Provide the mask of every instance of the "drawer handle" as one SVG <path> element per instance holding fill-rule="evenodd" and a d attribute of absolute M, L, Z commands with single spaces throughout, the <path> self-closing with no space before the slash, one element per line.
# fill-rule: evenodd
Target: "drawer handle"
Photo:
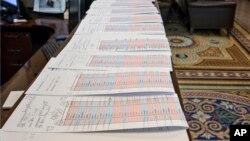
<path fill-rule="evenodd" d="M 21 67 L 22 65 L 23 64 L 17 63 L 11 63 L 10 66 Z"/>
<path fill-rule="evenodd" d="M 8 49 L 7 51 L 14 53 L 17 53 L 22 51 L 18 49 L 17 49 Z"/>

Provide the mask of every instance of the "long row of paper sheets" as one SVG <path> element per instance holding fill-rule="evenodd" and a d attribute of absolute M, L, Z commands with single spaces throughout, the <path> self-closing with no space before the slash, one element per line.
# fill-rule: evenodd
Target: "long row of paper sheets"
<path fill-rule="evenodd" d="M 99 139 L 112 140 L 122 139 L 121 135 L 136 141 L 153 139 L 156 140 L 164 140 L 169 137 L 174 141 L 179 139 L 183 141 L 188 140 L 188 138 L 185 130 L 188 126 L 177 96 L 175 93 L 170 74 L 172 70 L 171 57 L 171 53 L 168 41 L 166 37 L 161 17 L 151 0 L 97 0 L 92 3 L 85 17 L 81 22 L 72 38 L 58 56 L 51 59 L 43 70 L 34 82 L 26 92 L 26 95 L 4 126 L 1 132 L 2 138 L 26 141 L 40 140 L 42 135 L 46 141 L 54 140 L 56 136 L 61 136 L 63 141 L 69 139 L 78 140 L 84 138 L 95 140 Z M 95 133 L 75 134 L 71 132 L 95 132 L 98 131 L 107 131 L 107 133 Z M 70 134 L 64 134 L 64 132 L 70 132 Z M 48 134 L 48 132 L 53 132 L 53 134 Z"/>

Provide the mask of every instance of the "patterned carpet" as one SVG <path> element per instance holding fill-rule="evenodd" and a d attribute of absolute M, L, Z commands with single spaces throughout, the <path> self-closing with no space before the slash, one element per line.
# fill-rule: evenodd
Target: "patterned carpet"
<path fill-rule="evenodd" d="M 231 69 L 240 70 L 250 70 L 250 57 L 247 51 L 243 47 L 236 44 L 229 38 L 218 33 L 214 33 L 210 31 L 203 32 L 201 31 L 191 35 L 189 33 L 174 31 L 174 33 L 172 28 L 178 29 L 180 25 L 176 25 L 176 27 L 168 27 L 167 30 L 171 30 L 167 32 L 167 36 L 169 40 L 173 56 L 173 60 L 176 68 L 179 69 L 224 69 L 233 70 Z"/>
<path fill-rule="evenodd" d="M 184 109 L 188 123 L 190 127 L 189 130 L 191 135 L 192 141 L 222 141 L 229 140 L 229 125 L 234 124 L 245 124 L 250 125 L 250 45 L 250 35 L 236 22 L 229 37 L 224 30 L 197 30 L 191 35 L 188 31 L 187 27 L 184 23 L 178 8 L 170 10 L 170 15 L 166 25 L 165 24 L 166 34 L 171 47 L 173 63 L 175 68 L 177 78 L 181 92 Z"/>
<path fill-rule="evenodd" d="M 248 71 L 235 71 L 215 70 L 176 70 L 176 74 L 180 85 L 193 86 L 195 83 L 195 85 L 206 86 L 210 85 L 215 86 L 234 86 L 243 87 L 243 89 L 249 89 L 250 91 L 250 87 L 246 87 L 249 86 L 250 86 L 250 72 Z"/>
<path fill-rule="evenodd" d="M 233 124 L 234 125 L 250 125 L 250 91 L 233 91 L 229 92 L 225 91 L 186 91 L 182 91 L 183 102 L 185 113 L 190 127 L 189 130 L 191 134 L 192 140 L 203 140 L 201 141 L 208 140 L 218 141 L 225 140 L 229 140 L 229 125 Z"/>
<path fill-rule="evenodd" d="M 168 24 L 166 27 L 166 32 L 170 43 L 174 65 L 177 75 L 178 81 L 181 86 L 185 85 L 185 87 L 190 86 L 196 85 L 205 86 L 245 86 L 250 86 L 250 56 L 247 48 L 245 48 L 231 37 L 226 36 L 223 32 L 214 31 L 210 30 L 197 30 L 192 36 L 188 33 L 186 28 L 179 23 L 177 24 Z"/>
<path fill-rule="evenodd" d="M 171 47 L 173 62 L 176 69 L 176 74 L 181 91 L 182 99 L 183 97 L 184 110 L 190 127 L 189 130 L 193 141 L 220 141 L 229 140 L 229 125 L 234 124 L 250 124 L 250 58 L 248 50 L 238 43 L 232 38 L 213 31 L 199 31 L 192 35 L 189 34 L 184 27 L 179 24 L 171 24 L 166 26 L 167 34 Z"/>
<path fill-rule="evenodd" d="M 235 25 L 231 32 L 231 33 L 238 42 L 246 49 L 249 54 L 250 54 L 250 36 L 248 32 L 244 31 L 245 30 L 241 28 L 240 25 L 239 26 L 236 22 Z"/>

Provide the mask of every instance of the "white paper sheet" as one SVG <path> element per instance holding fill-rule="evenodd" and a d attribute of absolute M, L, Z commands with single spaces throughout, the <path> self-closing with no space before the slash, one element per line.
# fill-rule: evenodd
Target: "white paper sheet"
<path fill-rule="evenodd" d="M 139 70 L 143 68 L 147 68 L 147 70 L 152 70 L 152 71 L 161 69 L 164 70 L 172 71 L 172 69 L 171 56 L 163 52 L 131 52 L 129 53 L 125 52 L 119 53 L 121 52 L 116 52 L 112 54 L 103 53 L 99 54 L 92 54 L 84 55 L 73 53 L 68 52 L 67 54 L 61 54 L 59 55 L 55 58 L 50 59 L 52 62 L 49 68 L 74 69 L 90 69 L 95 70 L 93 69 L 104 70 L 110 70 L 119 69 L 131 71 L 132 70 Z"/>
<path fill-rule="evenodd" d="M 118 34 L 118 36 L 123 33 L 127 33 L 132 34 L 130 33 L 145 34 L 152 34 L 152 35 L 156 34 L 160 34 L 165 35 L 165 30 L 163 24 L 159 23 L 153 23 L 135 24 L 90 24 L 83 21 L 81 21 L 75 33 L 75 34 L 79 34 L 94 33 Z"/>
<path fill-rule="evenodd" d="M 156 92 L 161 92 L 165 93 L 170 92 L 174 92 L 171 76 L 169 71 L 161 70 L 159 67 L 158 71 L 147 71 L 147 69 L 134 71 L 123 70 L 107 71 L 103 70 L 103 71 L 90 70 L 86 71 L 82 70 L 63 70 L 59 69 L 51 70 L 45 68 L 37 78 L 36 80 L 27 91 L 26 94 L 45 95 L 108 95 L 129 94 L 134 93 L 134 95 L 140 95 L 141 93 Z"/>
<path fill-rule="evenodd" d="M 138 35 L 126 35 L 113 36 L 108 34 L 104 34 L 107 36 L 101 35 L 103 36 L 78 35 L 74 35 L 72 38 L 62 51 L 63 52 L 80 52 L 84 53 L 91 52 L 125 52 L 132 51 L 130 52 L 136 51 L 140 52 L 151 51 L 166 51 L 166 54 L 171 54 L 169 43 L 167 39 L 164 35 L 146 35 L 142 36 Z"/>
<path fill-rule="evenodd" d="M 0 134 L 0 140 L 3 141 L 58 141 L 86 141 L 138 141 L 166 141 L 166 139 L 170 140 L 171 141 L 189 141 L 186 130 L 180 129 L 172 129 L 169 127 L 167 131 L 162 131 L 152 132 L 152 131 L 148 129 L 143 132 L 132 132 L 126 133 L 122 132 L 116 133 L 113 132 L 109 133 L 46 133 L 24 132 L 10 132 L 2 131 Z"/>
<path fill-rule="evenodd" d="M 156 7 L 151 3 L 153 2 L 147 1 L 140 1 L 142 2 L 138 1 L 140 2 L 134 1 L 126 1 L 120 2 L 112 1 L 114 2 L 100 1 L 93 1 L 91 5 L 90 4 L 90 8 L 97 8 L 101 9 L 105 8 L 110 7 L 128 8 L 129 6 L 129 8 L 142 7 Z"/>
<path fill-rule="evenodd" d="M 155 8 L 157 7 L 150 7 L 144 8 L 146 7 L 129 8 L 122 8 L 112 7 L 105 9 L 100 9 L 97 7 L 98 8 L 93 8 L 89 9 L 86 13 L 89 15 L 103 15 L 101 16 L 108 15 L 115 15 L 119 16 L 124 15 L 132 15 L 149 14 L 159 14 L 159 11 Z"/>
<path fill-rule="evenodd" d="M 8 109 L 12 108 L 17 101 L 24 92 L 25 91 L 11 91 L 9 94 L 9 95 L 4 103 L 2 107 L 4 109 Z"/>
<path fill-rule="evenodd" d="M 112 24 L 119 23 L 127 24 L 144 23 L 163 23 L 162 20 L 161 16 L 158 14 L 143 14 L 139 15 L 120 15 L 122 16 L 114 15 L 104 16 L 100 15 L 96 16 L 91 15 L 87 15 L 83 20 L 91 24 L 100 23 L 98 24 L 112 23 L 110 24 L 114 23 Z"/>
<path fill-rule="evenodd" d="M 3 131 L 40 132 L 82 132 L 105 131 L 146 128 L 163 127 L 180 127 L 187 128 L 188 126 L 180 105 L 178 98 L 176 94 L 170 95 L 140 96 L 118 97 L 109 96 L 77 97 L 78 96 L 70 97 L 48 96 L 36 96 L 26 95 L 4 126 Z"/>

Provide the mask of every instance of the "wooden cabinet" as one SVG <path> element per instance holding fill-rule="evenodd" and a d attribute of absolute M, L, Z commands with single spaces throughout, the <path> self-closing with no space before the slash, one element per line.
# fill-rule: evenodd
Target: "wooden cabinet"
<path fill-rule="evenodd" d="M 1 83 L 2 81 L 4 82 L 6 81 L 17 72 L 32 55 L 32 43 L 31 36 L 30 32 L 12 32 L 8 31 L 10 32 L 2 32 L 1 35 L 1 72 L 2 74 L 1 79 Z"/>
<path fill-rule="evenodd" d="M 1 56 L 1 85 L 8 81 L 32 56 L 35 52 L 41 48 L 49 39 L 54 40 L 59 35 L 67 35 L 68 31 L 66 22 L 60 17 L 45 15 L 36 14 L 32 13 L 33 18 L 24 23 L 6 23 L 2 19 L 0 23 L 1 27 L 1 50 L 0 48 Z"/>
<path fill-rule="evenodd" d="M 50 27 L 35 23 L 34 19 L 26 23 L 10 24 L 7 23 L 1 24 L 1 85 L 8 81 L 32 56 L 38 49 L 44 45 L 54 32 L 54 30 Z"/>

